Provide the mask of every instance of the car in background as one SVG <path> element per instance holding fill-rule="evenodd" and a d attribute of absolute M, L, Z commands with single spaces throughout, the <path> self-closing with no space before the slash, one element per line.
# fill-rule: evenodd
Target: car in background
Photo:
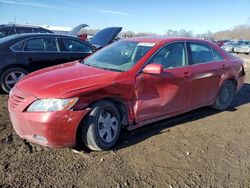
<path fill-rule="evenodd" d="M 97 50 L 113 42 L 116 36 L 118 35 L 122 28 L 120 27 L 109 27 L 111 28 L 106 28 L 100 31 L 88 42 L 81 41 L 79 38 L 61 35 L 51 34 L 31 34 L 13 35 L 0 39 L 0 83 L 1 87 L 4 91 L 9 92 L 14 85 L 24 76 L 29 73 L 37 70 L 51 66 L 85 58 L 86 57 Z"/>
<path fill-rule="evenodd" d="M 250 41 L 244 41 L 242 44 L 235 47 L 234 50 L 235 53 L 242 53 L 249 54 L 250 52 L 250 48 L 249 50 L 250 46 Z"/>
<path fill-rule="evenodd" d="M 118 41 L 98 51 L 81 62 L 77 61 L 40 70 L 25 77 L 16 84 L 10 93 L 8 107 L 11 121 L 16 132 L 20 137 L 35 143 L 50 147 L 72 147 L 78 143 L 85 144 L 90 150 L 109 150 L 116 144 L 121 134 L 122 128 L 132 130 L 147 124 L 184 113 L 205 106 L 211 106 L 218 110 L 224 110 L 229 107 L 235 95 L 239 91 L 243 84 L 245 76 L 245 72 L 242 60 L 224 51 L 217 45 L 207 41 L 189 38 L 147 37 L 142 37 Z"/>
<path fill-rule="evenodd" d="M 69 36 L 76 37 L 83 41 L 87 41 L 88 35 L 84 33 L 81 33 L 81 30 L 87 27 L 90 27 L 86 24 L 81 24 L 75 27 L 69 32 L 66 34 Z"/>
<path fill-rule="evenodd" d="M 241 45 L 245 44 L 245 41 L 229 41 L 225 43 L 221 48 L 230 53 L 234 53 L 235 52 L 235 48 L 237 48 Z"/>
<path fill-rule="evenodd" d="M 0 25 L 0 38 L 6 37 L 7 36 L 16 34 L 31 33 L 53 33 L 52 31 L 45 29 L 41 27 L 31 25 L 27 25 L 11 24 L 4 24 Z"/>
<path fill-rule="evenodd" d="M 240 49 L 239 48 L 239 53 L 242 53 L 250 55 L 250 45 L 242 45 Z"/>
<path fill-rule="evenodd" d="M 216 43 L 216 44 L 221 47 L 222 46 L 227 42 L 230 40 L 218 40 L 214 42 Z"/>

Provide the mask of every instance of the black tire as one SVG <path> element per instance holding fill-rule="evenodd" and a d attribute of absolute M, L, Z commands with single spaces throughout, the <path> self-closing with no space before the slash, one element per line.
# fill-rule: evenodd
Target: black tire
<path fill-rule="evenodd" d="M 17 67 L 15 68 L 10 68 L 6 70 L 1 74 L 0 81 L 1 87 L 5 92 L 9 93 L 12 87 L 15 85 L 13 83 L 13 86 L 12 85 L 8 85 L 6 81 L 7 78 L 10 73 L 21 73 L 25 75 L 29 74 L 28 73 L 28 71 L 22 68 Z"/>
<path fill-rule="evenodd" d="M 231 81 L 229 80 L 225 82 L 220 89 L 216 98 L 215 102 L 212 107 L 215 109 L 222 111 L 228 108 L 231 104 L 235 95 L 236 85 Z"/>
<path fill-rule="evenodd" d="M 115 105 L 112 102 L 108 101 L 100 101 L 93 105 L 92 110 L 88 116 L 83 122 L 83 124 L 81 130 L 83 142 L 89 149 L 98 151 L 107 150 L 108 150 L 115 146 L 120 136 L 121 130 L 121 119 L 119 111 Z M 111 120 L 107 123 L 100 122 L 100 116 L 104 117 L 105 113 L 106 115 L 105 121 L 107 117 L 108 118 L 108 113 L 112 118 L 108 119 L 111 119 L 115 118 L 117 120 Z M 105 133 L 105 129 L 106 130 L 109 129 L 110 134 L 109 134 L 107 130 L 106 132 L 103 136 L 103 138 L 100 134 L 100 130 L 101 125 Z M 106 140 L 108 136 L 109 135 L 111 135 L 113 134 L 113 138 L 111 142 L 106 142 L 105 139 L 105 135 L 106 133 Z M 113 125 L 117 124 L 113 130 L 111 124 Z M 109 122 L 114 121 L 111 123 Z"/>

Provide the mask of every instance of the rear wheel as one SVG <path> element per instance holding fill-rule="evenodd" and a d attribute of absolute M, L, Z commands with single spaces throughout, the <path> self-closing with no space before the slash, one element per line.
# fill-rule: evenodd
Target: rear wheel
<path fill-rule="evenodd" d="M 216 99 L 215 102 L 212 107 L 218 110 L 224 110 L 228 108 L 231 104 L 233 100 L 235 93 L 235 85 L 231 80 L 230 82 L 229 80 L 225 82 L 220 89 Z"/>
<path fill-rule="evenodd" d="M 121 130 L 121 120 L 119 112 L 117 108 L 112 102 L 108 101 L 100 101 L 95 104 L 87 119 L 83 122 L 82 129 L 82 138 L 84 143 L 89 149 L 94 150 L 108 150 L 112 148 L 117 142 L 119 138 Z"/>
<path fill-rule="evenodd" d="M 23 77 L 28 74 L 28 71 L 22 68 L 17 67 L 15 68 L 10 68 L 3 72 L 1 75 L 0 81 L 2 89 L 8 93 L 10 92 L 10 91 L 19 80 Z"/>

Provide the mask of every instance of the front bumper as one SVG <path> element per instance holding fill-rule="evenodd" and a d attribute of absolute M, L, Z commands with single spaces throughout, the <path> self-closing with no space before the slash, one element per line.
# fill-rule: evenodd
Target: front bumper
<path fill-rule="evenodd" d="M 78 126 L 83 118 L 90 111 L 88 110 L 77 111 L 67 110 L 55 112 L 26 112 L 25 110 L 36 98 L 30 95 L 27 95 L 16 89 L 10 93 L 11 94 L 9 98 L 8 106 L 10 119 L 17 134 L 22 138 L 41 145 L 55 148 L 70 147 L 75 146 L 76 142 L 76 134 Z M 17 102 L 16 96 L 20 97 L 19 98 L 20 102 Z"/>

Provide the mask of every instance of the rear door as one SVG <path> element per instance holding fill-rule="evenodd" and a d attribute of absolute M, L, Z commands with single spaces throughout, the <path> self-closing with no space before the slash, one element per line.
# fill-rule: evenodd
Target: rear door
<path fill-rule="evenodd" d="M 156 53 L 149 61 L 149 63 L 153 63 L 162 64 L 164 68 L 164 72 L 160 75 L 151 75 L 143 73 L 137 76 L 136 81 L 136 97 L 134 109 L 135 109 L 136 121 L 139 122 L 151 119 L 152 118 L 156 118 L 160 116 L 178 112 L 186 109 L 190 106 L 191 90 L 191 83 L 190 79 L 192 75 L 192 70 L 187 64 L 186 51 L 184 42 L 178 42 L 174 43 L 168 44 Z"/>
<path fill-rule="evenodd" d="M 192 95 L 191 106 L 194 107 L 213 102 L 216 96 L 219 89 L 221 77 L 226 69 L 225 65 L 224 60 L 221 55 L 217 52 L 209 45 L 204 43 L 198 42 L 188 42 L 187 44 L 189 52 L 190 57 L 189 62 L 192 67 L 193 71 L 192 84 Z"/>
<path fill-rule="evenodd" d="M 24 62 L 27 66 L 29 66 L 32 71 L 44 68 L 62 63 L 60 55 L 58 43 L 56 38 L 51 36 L 52 37 L 43 36 L 45 37 L 34 37 L 27 39 L 23 48 L 23 50 L 16 53 L 19 60 L 20 61 Z"/>

